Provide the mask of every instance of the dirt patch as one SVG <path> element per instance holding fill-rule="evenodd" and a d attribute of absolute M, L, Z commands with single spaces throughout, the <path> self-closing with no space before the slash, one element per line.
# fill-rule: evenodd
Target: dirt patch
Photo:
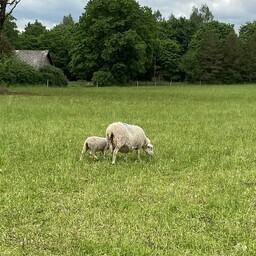
<path fill-rule="evenodd" d="M 45 95 L 39 94 L 28 92 L 19 92 L 11 91 L 5 88 L 0 88 L 0 96 L 3 95 L 17 95 L 32 96 L 47 96 Z"/>

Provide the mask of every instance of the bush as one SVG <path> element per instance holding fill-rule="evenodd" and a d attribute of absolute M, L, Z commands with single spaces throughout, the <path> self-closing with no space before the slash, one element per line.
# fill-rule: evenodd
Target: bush
<path fill-rule="evenodd" d="M 33 67 L 25 62 L 14 57 L 12 57 L 5 61 L 0 63 L 0 82 L 9 85 L 13 85 L 17 84 L 24 85 L 29 85 L 46 84 L 48 80 L 49 86 L 67 86 L 68 82 L 67 78 L 65 76 L 61 70 L 55 67 L 47 65 L 42 68 L 38 70 Z"/>
<path fill-rule="evenodd" d="M 62 70 L 53 66 L 47 65 L 44 66 L 44 67 L 39 70 L 42 77 L 42 82 L 46 84 L 46 83 L 50 86 L 66 86 L 68 85 L 68 81 Z"/>
<path fill-rule="evenodd" d="M 18 59 L 13 57 L 14 58 L 11 58 L 5 62 L 5 72 L 4 79 L 7 84 L 36 84 L 40 83 L 41 79 L 41 77 L 38 71 L 30 65 Z"/>
<path fill-rule="evenodd" d="M 93 74 L 93 76 L 92 81 L 94 85 L 101 86 L 108 86 L 114 84 L 114 78 L 111 72 L 102 71 L 98 71 Z"/>

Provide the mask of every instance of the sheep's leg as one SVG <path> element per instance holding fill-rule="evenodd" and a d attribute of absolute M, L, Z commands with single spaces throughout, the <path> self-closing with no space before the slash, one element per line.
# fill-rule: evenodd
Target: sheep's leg
<path fill-rule="evenodd" d="M 139 149 L 136 149 L 137 159 L 140 159 L 140 154 Z"/>
<path fill-rule="evenodd" d="M 116 158 L 116 156 L 119 150 L 120 149 L 116 147 L 113 152 L 112 157 L 112 164 L 115 164 Z"/>
<path fill-rule="evenodd" d="M 87 143 L 84 143 L 84 144 L 80 157 L 80 162 L 82 160 L 84 155 L 88 149 L 88 147 Z"/>
<path fill-rule="evenodd" d="M 108 143 L 110 144 L 108 145 L 111 152 L 112 154 L 113 152 L 113 147 L 112 143 Z"/>

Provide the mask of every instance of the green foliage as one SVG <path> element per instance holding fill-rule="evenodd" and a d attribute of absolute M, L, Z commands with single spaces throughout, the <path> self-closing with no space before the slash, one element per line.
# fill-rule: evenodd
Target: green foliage
<path fill-rule="evenodd" d="M 15 24 L 16 19 L 11 15 L 6 18 L 3 29 L 3 33 L 6 37 L 11 45 L 15 48 L 18 42 L 19 38 L 19 32 L 16 23 Z"/>
<path fill-rule="evenodd" d="M 35 69 L 30 65 L 20 60 L 15 57 L 12 57 L 3 62 L 0 63 L 0 82 L 9 85 L 31 85 L 46 84 L 48 79 L 49 86 L 67 86 L 68 82 L 67 78 L 65 76 L 61 70 L 55 67 L 48 65 L 45 66 L 39 70 Z"/>
<path fill-rule="evenodd" d="M 239 31 L 239 35 L 243 40 L 247 40 L 249 38 L 254 34 L 256 33 L 256 21 L 252 21 L 254 22 L 248 22 L 240 27 Z"/>
<path fill-rule="evenodd" d="M 122 0 L 118 1 L 110 0 L 90 0 L 85 8 L 85 12 L 80 18 L 76 40 L 72 53 L 72 60 L 71 65 L 73 73 L 78 77 L 82 79 L 90 79 L 95 71 L 100 70 L 111 71 L 116 68 L 116 64 L 120 63 L 126 67 L 126 76 L 125 80 L 134 79 L 152 65 L 154 46 L 154 40 L 156 37 L 156 18 L 148 8 L 141 8 L 135 0 Z"/>
<path fill-rule="evenodd" d="M 69 68 L 69 64 L 71 60 L 71 56 L 70 53 L 72 49 L 74 41 L 75 25 L 70 22 L 66 21 L 65 24 L 60 24 L 54 27 L 50 30 L 43 33 L 40 38 L 41 46 L 42 44 L 43 48 L 48 50 L 51 54 L 52 59 L 56 67 L 60 68 L 69 79 L 73 78 L 70 72 Z"/>
<path fill-rule="evenodd" d="M 238 36 L 234 33 L 230 33 L 226 39 L 226 40 L 223 45 L 222 48 L 223 59 L 221 67 L 222 67 L 222 72 L 220 80 L 224 83 L 228 84 L 235 83 L 239 83 L 243 81 L 242 75 L 242 71 L 244 66 L 245 56 L 245 52 L 243 43 L 241 39 L 241 38 L 236 37 Z"/>
<path fill-rule="evenodd" d="M 13 52 L 13 48 L 8 39 L 4 33 L 0 32 L 0 61 L 3 61 L 4 59 L 9 57 L 12 56 Z"/>
<path fill-rule="evenodd" d="M 248 22 L 239 28 L 239 38 L 234 31 L 234 25 L 223 23 L 213 19 L 213 14 L 205 3 L 201 7 L 193 6 L 189 19 L 172 15 L 172 13 L 167 21 L 158 10 L 154 12 L 147 6 L 143 7 L 136 0 L 89 0 L 84 12 L 81 16 L 79 21 L 76 25 L 71 15 L 64 16 L 61 23 L 52 28 L 48 29 L 37 20 L 33 23 L 28 23 L 22 33 L 18 32 L 14 17 L 10 15 L 6 17 L 0 41 L 0 60 L 4 61 L 12 55 L 12 49 L 49 50 L 56 67 L 62 69 L 68 80 L 91 80 L 95 72 L 102 71 L 112 74 L 116 84 L 125 84 L 131 81 L 150 80 L 154 77 L 166 80 L 213 83 L 225 83 L 256 82 L 256 52 L 255 47 L 256 39 L 255 35 L 256 21 Z M 15 81 L 15 74 L 9 73 L 9 81 Z"/>
<path fill-rule="evenodd" d="M 2 76 L 1 77 L 1 81 L 9 85 L 16 84 L 24 85 L 32 84 L 36 84 L 40 83 L 41 79 L 41 77 L 38 71 L 31 66 L 20 60 L 14 57 L 10 59 L 9 59 L 3 64 L 1 66 L 2 71 L 4 71 Z"/>
<path fill-rule="evenodd" d="M 192 12 L 190 15 L 190 20 L 198 24 L 199 23 L 205 23 L 213 21 L 214 16 L 213 15 L 209 8 L 206 4 L 204 4 L 199 8 L 193 5 Z"/>
<path fill-rule="evenodd" d="M 254 33 L 249 36 L 248 37 L 246 41 L 245 39 L 244 46 L 244 50 L 243 52 L 244 54 L 242 70 L 242 74 L 245 81 L 250 82 L 256 82 L 256 46 L 255 48 L 256 42 L 256 33 Z"/>
<path fill-rule="evenodd" d="M 220 50 L 221 46 L 220 40 L 218 35 L 212 31 L 210 31 L 205 33 L 200 43 L 198 57 L 198 80 L 203 82 L 204 83 L 215 83 L 219 81 L 219 78 L 222 66 L 222 58 L 223 60 L 222 54 Z"/>
<path fill-rule="evenodd" d="M 114 77 L 111 72 L 102 71 L 98 71 L 93 74 L 93 76 L 92 81 L 94 85 L 101 86 L 106 86 L 113 85 L 114 83 Z"/>
<path fill-rule="evenodd" d="M 48 65 L 45 65 L 44 67 L 39 70 L 42 77 L 42 81 L 43 83 L 47 83 L 50 86 L 66 86 L 68 85 L 68 81 L 62 70 L 56 67 Z"/>
<path fill-rule="evenodd" d="M 194 34 L 189 46 L 188 50 L 182 58 L 182 67 L 186 75 L 186 80 L 190 82 L 200 81 L 213 83 L 220 82 L 221 73 L 223 69 L 222 63 L 223 57 L 223 47 L 228 37 L 232 33 L 234 33 L 234 29 L 232 25 L 218 22 L 219 21 L 214 21 L 202 24 L 195 34 Z"/>
<path fill-rule="evenodd" d="M 180 62 L 180 50 L 179 43 L 178 45 L 175 41 L 168 39 L 164 40 L 162 40 L 161 43 L 159 55 L 157 60 L 157 64 L 159 67 L 159 73 L 164 79 L 165 80 L 172 81 L 178 81 L 180 78 L 180 68 L 179 70 Z"/>
<path fill-rule="evenodd" d="M 20 49 L 25 50 L 36 50 L 44 48 L 42 46 L 41 38 L 46 31 L 47 31 L 45 26 L 41 25 L 43 24 L 37 20 L 33 23 L 31 23 L 29 22 L 26 26 L 24 30 L 20 35 L 19 40 L 19 44 L 16 46 Z"/>
<path fill-rule="evenodd" d="M 197 31 L 198 27 L 195 22 L 193 22 L 189 20 L 184 17 L 174 18 L 176 17 L 172 16 L 166 21 L 164 21 L 160 23 L 160 30 L 161 28 L 160 38 L 164 40 L 166 39 L 175 40 L 180 46 L 181 50 L 181 54 L 183 54 L 187 51 L 189 44 L 190 43 L 195 32 Z"/>
<path fill-rule="evenodd" d="M 63 25 L 67 26 L 71 26 L 75 25 L 75 23 L 71 14 L 67 15 L 69 16 L 64 16 L 62 22 Z"/>

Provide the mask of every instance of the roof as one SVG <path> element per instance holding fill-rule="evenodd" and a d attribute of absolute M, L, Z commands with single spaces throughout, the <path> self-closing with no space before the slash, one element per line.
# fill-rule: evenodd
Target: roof
<path fill-rule="evenodd" d="M 15 53 L 17 57 L 34 67 L 38 69 L 43 67 L 45 65 L 53 65 L 53 62 L 51 58 L 48 50 L 16 50 Z"/>

